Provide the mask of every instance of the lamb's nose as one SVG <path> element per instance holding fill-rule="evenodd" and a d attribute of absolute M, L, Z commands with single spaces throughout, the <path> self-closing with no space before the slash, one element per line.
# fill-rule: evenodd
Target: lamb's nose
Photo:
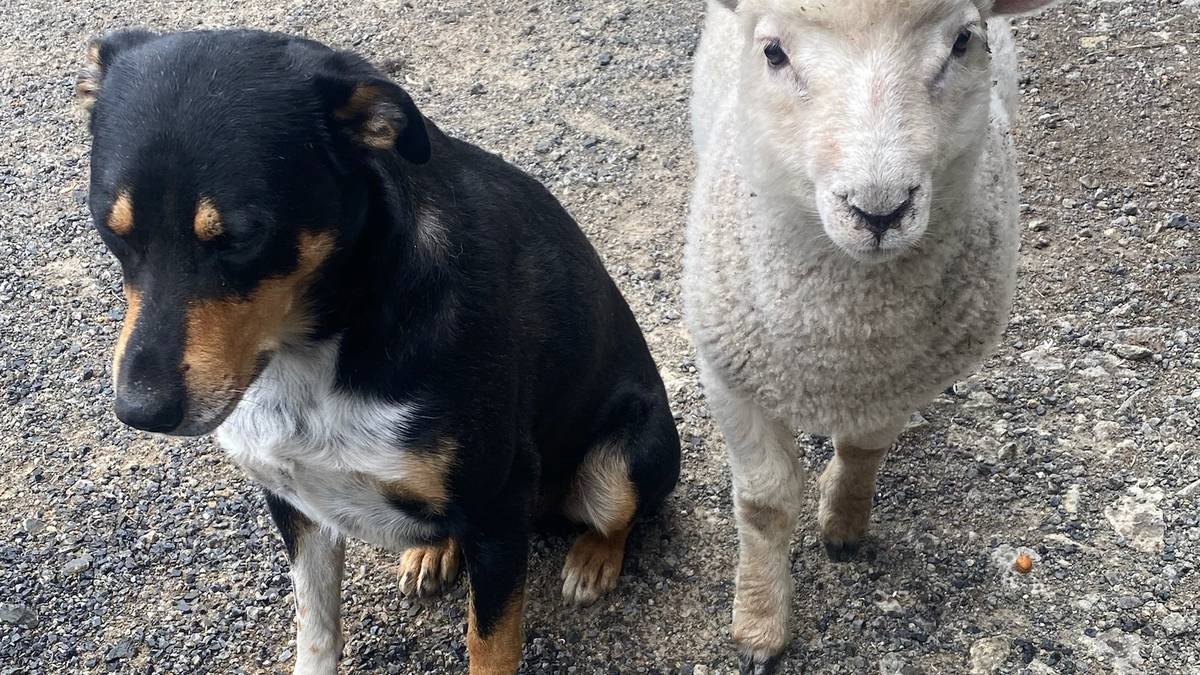
<path fill-rule="evenodd" d="M 846 202 L 851 212 L 861 220 L 864 227 L 878 239 L 882 237 L 888 230 L 899 228 L 901 222 L 912 206 L 914 197 L 918 188 L 914 187 L 909 189 L 902 202 L 889 208 L 886 206 L 880 207 L 879 200 L 870 200 L 871 203 L 851 197 L 847 197 Z"/>

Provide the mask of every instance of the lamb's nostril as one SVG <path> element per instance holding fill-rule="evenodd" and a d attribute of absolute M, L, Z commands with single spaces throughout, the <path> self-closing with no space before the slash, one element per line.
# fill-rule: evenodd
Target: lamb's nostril
<path fill-rule="evenodd" d="M 862 223 L 864 228 L 871 232 L 878 240 L 890 229 L 899 229 L 901 223 L 912 207 L 913 200 L 918 188 L 911 188 L 908 192 L 907 198 L 898 205 L 887 211 L 878 208 L 869 210 L 863 208 L 850 199 L 846 199 L 846 203 L 849 209 Z"/>
<path fill-rule="evenodd" d="M 850 205 L 851 209 L 863 222 L 866 229 L 878 237 L 890 229 L 897 229 L 901 221 L 911 207 L 911 200 L 907 200 L 891 212 L 882 214 L 869 213 L 857 207 Z"/>

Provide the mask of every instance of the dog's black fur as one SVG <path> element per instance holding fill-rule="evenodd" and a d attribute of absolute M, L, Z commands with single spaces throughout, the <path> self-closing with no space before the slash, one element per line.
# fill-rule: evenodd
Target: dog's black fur
<path fill-rule="evenodd" d="M 340 390 L 371 401 L 422 401 L 420 420 L 397 430 L 397 454 L 453 438 L 453 466 L 447 477 L 448 504 L 442 509 L 398 495 L 392 504 L 408 514 L 462 545 L 479 633 L 484 639 L 523 583 L 531 519 L 538 502 L 562 498 L 587 454 L 603 443 L 616 446 L 626 464 L 640 514 L 660 503 L 678 478 L 679 446 L 664 387 L 632 314 L 588 241 L 562 207 L 539 183 L 494 155 L 447 136 L 418 112 L 409 95 L 361 58 L 295 37 L 249 31 L 192 32 L 163 35 L 126 30 L 94 43 L 91 69 L 81 77 L 80 94 L 92 107 L 93 150 L 90 207 L 102 237 L 121 263 L 128 294 L 137 301 L 114 364 L 118 416 L 134 426 L 167 433 L 202 434 L 221 424 L 250 382 L 219 372 L 231 386 L 205 391 L 188 356 L 202 324 L 188 313 L 201 303 L 242 303 L 268 284 L 298 272 L 305 244 L 320 236 L 333 244 L 299 290 L 303 330 L 273 339 L 273 349 L 255 349 L 250 380 L 270 362 L 274 351 L 340 337 L 335 376 Z M 269 505 L 293 558 L 304 529 L 313 525 L 284 495 L 269 494 Z M 210 241 L 193 233 L 194 214 L 202 198 L 217 206 L 223 227 Z M 108 226 L 121 194 L 129 200 L 133 224 L 123 236 Z M 206 369 L 223 359 L 209 344 Z"/>

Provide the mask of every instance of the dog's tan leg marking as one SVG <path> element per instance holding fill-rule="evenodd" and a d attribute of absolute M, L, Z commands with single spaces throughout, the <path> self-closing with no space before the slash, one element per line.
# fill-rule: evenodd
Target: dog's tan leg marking
<path fill-rule="evenodd" d="M 798 459 L 791 429 L 742 396 L 727 389 L 719 379 L 710 375 L 704 381 L 709 406 L 725 437 L 731 469 L 739 543 L 732 633 L 744 660 L 760 666 L 768 664 L 780 654 L 790 639 L 789 623 L 792 589 L 790 558 L 790 542 L 803 500 L 804 473 Z M 712 373 L 711 369 L 701 368 L 701 373 Z"/>
<path fill-rule="evenodd" d="M 404 552 L 400 565 L 399 585 L 402 594 L 412 597 L 430 597 L 448 589 L 457 578 L 461 565 L 461 551 L 455 539 L 448 539 L 443 542 L 430 546 L 411 548 Z"/>
<path fill-rule="evenodd" d="M 623 453 L 609 446 L 601 446 L 589 452 L 578 472 L 565 504 L 564 512 L 570 518 L 588 525 L 590 529 L 578 537 L 568 555 L 561 574 L 563 581 L 563 596 L 567 603 L 579 606 L 588 606 L 616 587 L 621 572 L 627 539 L 637 508 L 637 493 L 629 477 L 629 469 Z"/>
<path fill-rule="evenodd" d="M 516 590 L 499 618 L 489 630 L 481 631 L 477 621 L 473 597 L 470 603 L 467 643 L 469 659 L 469 675 L 514 675 L 517 671 L 522 657 L 523 636 L 524 587 Z"/>
<path fill-rule="evenodd" d="M 835 438 L 835 454 L 818 480 L 819 494 L 818 523 L 822 539 L 831 558 L 838 560 L 846 560 L 868 530 L 873 499 L 875 493 L 877 472 L 889 448 L 863 449 Z"/>
<path fill-rule="evenodd" d="M 341 602 L 341 587 L 344 559 L 344 542 L 338 537 L 313 526 L 304 531 L 296 543 L 296 556 L 290 565 L 296 605 L 297 653 L 294 675 L 335 675 L 344 644 L 340 618 Z"/>

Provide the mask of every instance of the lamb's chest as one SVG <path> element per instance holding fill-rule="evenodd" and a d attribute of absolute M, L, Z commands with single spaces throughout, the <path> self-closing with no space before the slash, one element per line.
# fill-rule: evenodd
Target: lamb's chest
<path fill-rule="evenodd" d="M 855 269 L 821 260 L 805 267 L 794 256 L 775 259 L 765 253 L 743 264 L 748 273 L 740 276 L 708 276 L 709 290 L 728 284 L 720 293 L 692 299 L 689 324 L 702 357 L 733 387 L 748 394 L 765 409 L 812 433 L 834 434 L 886 428 L 901 422 L 948 384 L 978 363 L 1000 334 L 1007 311 L 1010 281 L 1007 276 L 961 271 L 955 276 L 963 281 L 949 288 L 921 283 L 923 279 L 936 277 L 933 271 L 917 269 L 910 275 L 892 277 L 887 284 L 866 282 L 853 276 Z M 942 264 L 935 256 L 914 261 L 913 266 Z"/>

